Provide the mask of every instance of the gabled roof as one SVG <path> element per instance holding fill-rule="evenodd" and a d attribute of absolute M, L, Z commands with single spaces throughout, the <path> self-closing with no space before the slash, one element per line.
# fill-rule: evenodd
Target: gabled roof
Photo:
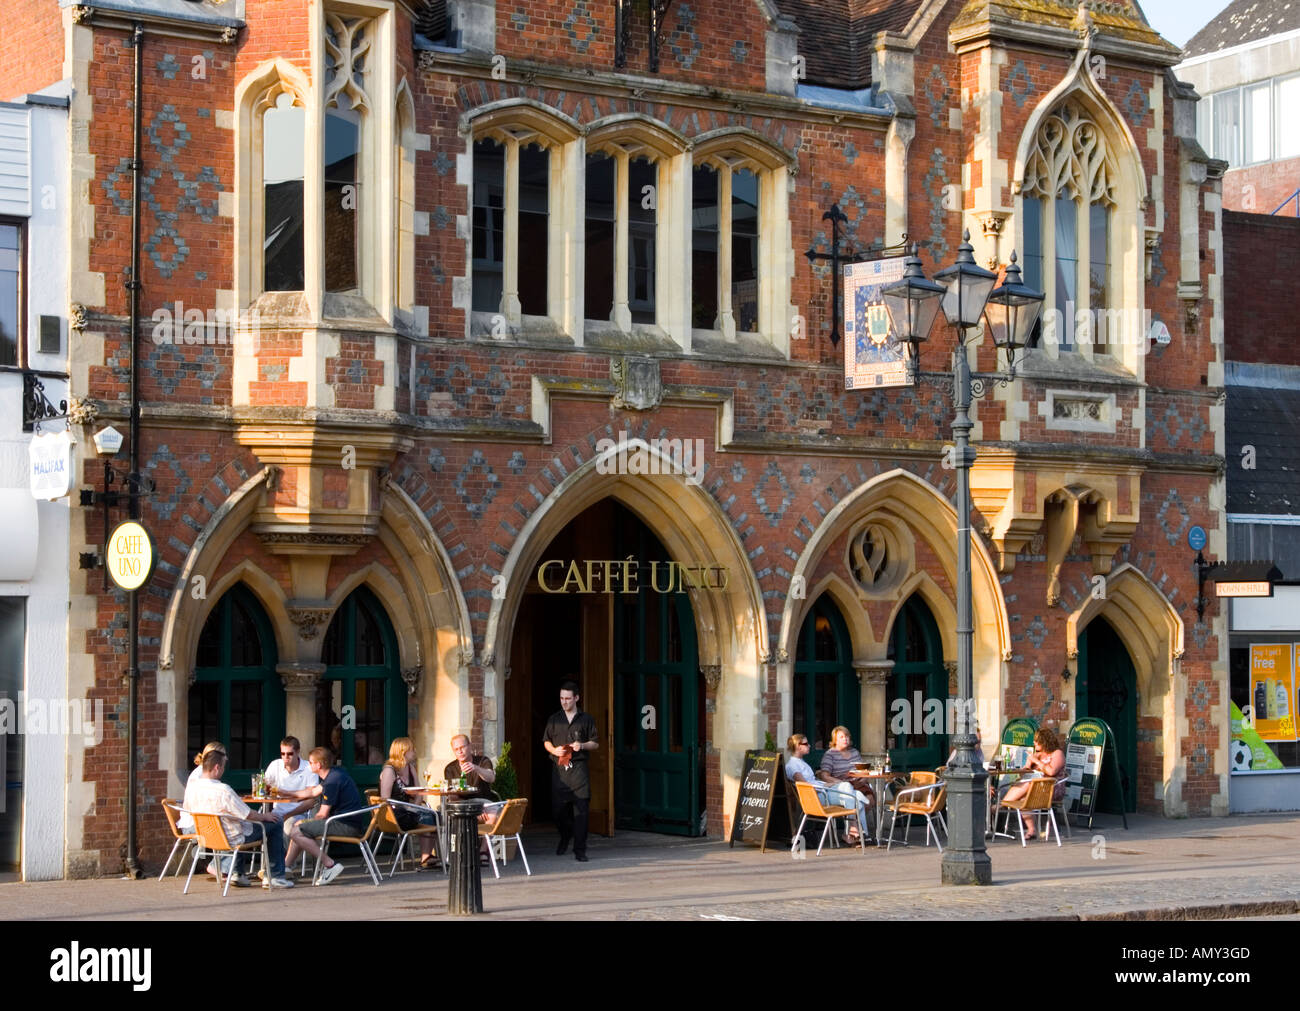
<path fill-rule="evenodd" d="M 953 31 L 986 23 L 1019 24 L 1073 30 L 1078 28 L 1079 7 L 1086 8 L 1093 26 L 1101 35 L 1162 48 L 1175 55 L 1178 49 L 1165 40 L 1151 27 L 1139 5 L 1132 0 L 1005 0 L 969 0 L 951 24 Z"/>
<path fill-rule="evenodd" d="M 1184 60 L 1292 31 L 1300 30 L 1300 3 L 1295 0 L 1234 0 L 1229 5 L 1190 39 L 1184 50 Z"/>
<path fill-rule="evenodd" d="M 799 29 L 799 53 L 806 58 L 806 84 L 857 91 L 871 85 L 871 61 L 876 34 L 882 31 L 903 31 L 920 5 L 922 0 L 773 0 L 783 16 L 795 22 Z"/>

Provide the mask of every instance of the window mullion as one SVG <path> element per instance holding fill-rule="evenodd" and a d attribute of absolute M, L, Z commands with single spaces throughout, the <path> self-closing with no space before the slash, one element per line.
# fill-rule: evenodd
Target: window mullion
<path fill-rule="evenodd" d="M 1056 290 L 1055 223 L 1055 200 L 1042 199 L 1042 209 L 1043 277 L 1045 297 L 1045 305 L 1051 310 L 1058 310 Z M 1063 314 L 1058 311 L 1056 323 L 1056 346 L 1048 351 L 1053 356 L 1066 342 L 1069 325 Z"/>
<path fill-rule="evenodd" d="M 1090 245 L 1091 205 L 1087 202 L 1088 190 L 1080 189 L 1081 196 L 1076 205 L 1076 290 L 1078 294 L 1075 310 L 1077 319 L 1081 309 L 1086 320 L 1087 341 L 1078 340 L 1078 348 L 1085 358 L 1091 359 L 1096 351 L 1097 334 L 1095 317 L 1091 312 L 1091 266 Z"/>
<path fill-rule="evenodd" d="M 621 331 L 631 332 L 631 315 L 629 305 L 629 181 L 630 171 L 629 158 L 626 152 L 620 151 L 616 154 L 614 198 L 615 232 L 615 253 L 612 320 Z"/>
<path fill-rule="evenodd" d="M 510 324 L 517 326 L 521 321 L 521 305 L 518 292 L 518 238 L 519 214 L 519 143 L 511 138 L 505 145 L 506 151 L 504 174 L 503 287 L 500 310 Z"/>
<path fill-rule="evenodd" d="M 732 303 L 732 258 L 733 254 L 732 241 L 733 234 L 732 223 L 732 174 L 730 168 L 720 168 L 718 175 L 718 243 L 719 255 L 718 284 L 719 328 L 728 340 L 735 340 L 736 328 Z"/>

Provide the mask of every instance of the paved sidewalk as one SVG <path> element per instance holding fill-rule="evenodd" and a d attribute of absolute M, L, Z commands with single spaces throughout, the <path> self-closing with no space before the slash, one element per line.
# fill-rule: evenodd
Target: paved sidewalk
<path fill-rule="evenodd" d="M 527 877 L 516 860 L 498 881 L 484 868 L 483 897 L 489 919 L 531 920 L 561 916 L 593 920 L 738 919 L 787 920 L 795 899 L 802 918 L 847 919 L 1203 918 L 1300 914 L 1300 874 L 1294 869 L 1300 845 L 1300 816 L 1277 815 L 1175 821 L 1131 815 L 1129 831 L 1108 819 L 1091 833 L 1076 828 L 1060 849 L 1054 843 L 998 841 L 991 846 L 995 884 L 988 888 L 941 888 L 938 853 L 921 845 L 924 833 L 915 829 L 909 850 L 832 850 L 797 861 L 779 843 L 776 851 L 637 833 L 622 833 L 615 839 L 593 838 L 587 865 L 554 854 L 555 834 L 535 833 L 524 837 L 534 875 Z M 132 882 L 120 879 L 0 884 L 0 918 L 32 920 L 88 919 L 300 919 L 399 920 L 446 917 L 447 881 L 441 873 L 402 873 L 375 888 L 355 857 L 344 874 L 330 886 L 269 893 L 259 889 L 232 890 L 227 898 L 199 872 L 188 896 L 181 894 L 184 877 Z"/>

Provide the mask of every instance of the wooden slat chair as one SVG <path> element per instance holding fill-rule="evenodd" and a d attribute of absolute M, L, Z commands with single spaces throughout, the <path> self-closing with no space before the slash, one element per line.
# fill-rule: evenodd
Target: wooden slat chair
<path fill-rule="evenodd" d="M 904 846 L 910 845 L 907 838 L 913 816 L 920 815 L 926 818 L 926 845 L 928 846 L 932 833 L 940 854 L 943 850 L 934 823 L 936 818 L 947 835 L 947 829 L 943 814 L 946 801 L 946 785 L 934 772 L 913 772 L 907 787 L 896 792 L 891 812 L 891 821 L 887 852 L 892 848 L 894 830 L 900 814 L 907 816 L 902 842 Z"/>
<path fill-rule="evenodd" d="M 379 848 L 386 836 L 396 838 L 396 844 L 393 864 L 388 876 L 392 878 L 400 860 L 404 860 L 408 841 L 431 835 L 434 841 L 434 849 L 445 872 L 449 872 L 448 864 L 441 853 L 439 843 L 439 829 L 437 823 L 427 825 L 421 824 L 410 830 L 402 829 L 397 820 L 396 810 L 407 810 L 419 814 L 430 809 L 426 807 L 391 799 L 384 802 L 385 808 L 378 818 L 372 851 L 377 858 Z"/>
<path fill-rule="evenodd" d="M 1001 808 L 1008 811 L 1015 810 L 1019 822 L 1022 847 L 1026 845 L 1025 830 L 1025 816 L 1045 815 L 1050 821 L 1043 834 L 1044 842 L 1050 838 L 1052 829 L 1056 829 L 1056 841 L 1059 848 L 1061 844 L 1060 834 L 1056 824 L 1053 803 L 1053 793 L 1057 779 L 1050 777 L 1044 777 L 1031 781 L 1029 791 L 1018 800 L 1002 801 Z"/>
<path fill-rule="evenodd" d="M 375 831 L 381 812 L 387 810 L 386 803 L 380 803 L 361 810 L 332 815 L 325 820 L 324 830 L 319 842 L 321 852 L 316 861 L 312 878 L 312 885 L 318 884 L 324 855 L 328 852 L 328 847 L 331 842 L 351 843 L 357 846 L 376 887 L 382 884 L 377 865 L 369 843 Z M 335 834 L 331 836 L 331 826 L 342 819 L 352 819 L 362 814 L 370 814 L 370 820 L 365 830 L 359 834 L 346 823 L 335 826 Z"/>
<path fill-rule="evenodd" d="M 198 860 L 205 854 L 216 858 L 223 854 L 231 854 L 230 868 L 226 875 L 222 895 L 227 895 L 232 880 L 236 873 L 236 855 L 242 852 L 261 854 L 262 841 L 258 839 L 236 845 L 231 844 L 226 833 L 222 818 L 223 816 L 198 812 L 190 812 L 194 820 L 199 840 L 183 893 L 187 894 Z"/>
<path fill-rule="evenodd" d="M 502 849 L 502 862 L 505 862 L 505 842 L 510 839 L 514 839 L 528 875 L 532 876 L 520 835 L 528 801 L 524 798 L 515 798 L 506 801 L 497 818 L 491 825 L 480 823 L 478 827 L 479 835 L 487 841 L 488 851 L 495 877 L 500 877 L 495 850 L 495 843 L 500 842 Z"/>
<path fill-rule="evenodd" d="M 184 860 L 193 846 L 201 840 L 197 831 L 191 832 L 184 832 L 179 828 L 178 818 L 183 809 L 181 803 L 173 799 L 163 799 L 161 803 L 175 840 L 170 853 L 159 876 L 159 881 L 165 876 L 174 856 L 183 841 L 187 847 L 177 862 L 175 872 L 178 876 Z"/>
<path fill-rule="evenodd" d="M 825 820 L 825 826 L 818 844 L 817 855 L 821 854 L 828 833 L 832 834 L 832 846 L 837 844 L 831 831 L 834 820 L 842 818 L 856 818 L 856 809 L 837 805 L 824 806 L 816 789 L 811 783 L 795 782 L 799 801 L 803 811 L 803 816 L 798 829 L 794 834 L 796 841 L 802 834 L 804 825 L 809 818 Z M 859 833 L 859 844 L 865 854 L 865 833 Z M 792 853 L 794 846 L 798 843 L 792 843 Z"/>

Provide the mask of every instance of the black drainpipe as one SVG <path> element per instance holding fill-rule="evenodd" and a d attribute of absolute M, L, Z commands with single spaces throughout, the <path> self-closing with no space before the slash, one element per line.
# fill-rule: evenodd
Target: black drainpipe
<path fill-rule="evenodd" d="M 140 417 L 137 383 L 137 367 L 140 279 L 140 234 L 142 151 L 142 107 L 143 25 L 136 22 L 130 40 L 134 49 L 132 186 L 131 259 L 130 276 L 126 283 L 130 296 L 129 345 L 130 349 L 129 438 L 130 447 L 129 514 L 131 519 L 138 520 L 140 515 L 139 490 L 139 453 Z M 128 662 L 127 675 L 129 698 L 128 723 L 128 756 L 126 872 L 130 879 L 141 879 L 142 873 L 137 857 L 136 821 L 137 817 L 137 751 L 139 667 L 137 590 L 128 592 Z"/>

